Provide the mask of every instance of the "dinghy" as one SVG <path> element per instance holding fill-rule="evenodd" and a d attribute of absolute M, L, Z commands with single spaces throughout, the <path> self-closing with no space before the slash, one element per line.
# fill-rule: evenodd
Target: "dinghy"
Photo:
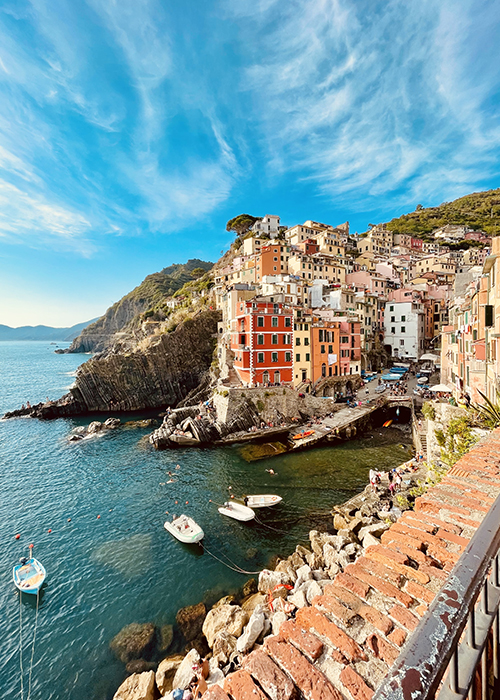
<path fill-rule="evenodd" d="M 255 517 L 255 512 L 250 508 L 240 503 L 236 502 L 225 502 L 223 506 L 218 508 L 218 512 L 222 514 L 237 520 L 245 522 L 251 520 Z"/>
<path fill-rule="evenodd" d="M 276 505 L 282 501 L 281 497 L 277 495 L 268 495 L 250 495 L 245 497 L 245 505 L 250 508 L 261 508 Z"/>
<path fill-rule="evenodd" d="M 37 559 L 33 557 L 33 545 L 29 546 L 30 553 L 29 558 L 22 558 L 19 564 L 13 567 L 13 580 L 16 587 L 22 592 L 32 594 L 37 594 L 41 587 L 46 577 L 46 571 L 42 564 Z"/>
<path fill-rule="evenodd" d="M 197 543 L 204 537 L 204 533 L 201 527 L 191 518 L 184 514 L 170 521 L 166 521 L 164 524 L 165 529 L 180 541 L 184 543 Z"/>

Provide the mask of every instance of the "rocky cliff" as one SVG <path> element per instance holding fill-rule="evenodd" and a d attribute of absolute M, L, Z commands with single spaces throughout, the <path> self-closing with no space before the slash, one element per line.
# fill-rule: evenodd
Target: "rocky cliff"
<path fill-rule="evenodd" d="M 74 340 L 67 352 L 71 353 L 90 352 L 100 352 L 110 348 L 117 343 L 128 348 L 143 337 L 142 320 L 153 317 L 157 320 L 165 320 L 165 304 L 167 299 L 173 295 L 192 279 L 192 271 L 197 270 L 205 272 L 211 269 L 213 263 L 191 258 L 186 264 L 174 264 L 156 273 L 147 276 L 141 284 L 107 310 L 103 316 L 83 330 L 81 334 Z"/>

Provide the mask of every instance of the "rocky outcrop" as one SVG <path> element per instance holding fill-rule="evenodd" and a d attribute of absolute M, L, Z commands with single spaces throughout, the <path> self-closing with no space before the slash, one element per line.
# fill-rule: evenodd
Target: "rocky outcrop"
<path fill-rule="evenodd" d="M 174 655 L 165 659 L 160 663 L 156 672 L 156 684 L 161 694 L 164 695 L 172 690 L 173 686 L 173 681 L 177 671 L 184 659 L 184 655 Z"/>
<path fill-rule="evenodd" d="M 124 681 L 115 694 L 112 700 L 154 700 L 155 690 L 155 674 L 153 670 L 145 672 L 133 674 Z"/>
<path fill-rule="evenodd" d="M 176 621 L 182 634 L 188 642 L 194 640 L 201 633 L 204 620 L 206 616 L 206 606 L 202 603 L 199 604 L 182 608 L 178 612 L 176 616 Z"/>
<path fill-rule="evenodd" d="M 209 611 L 203 625 L 203 632 L 211 649 L 214 645 L 215 640 L 220 630 L 225 630 L 228 634 L 239 637 L 245 625 L 248 621 L 248 615 L 241 607 L 233 605 L 221 605 Z"/>
<path fill-rule="evenodd" d="M 156 638 L 156 630 L 154 625 L 150 623 L 138 624 L 140 623 L 132 623 L 124 628 L 110 641 L 110 647 L 120 661 L 126 664 L 132 660 L 141 659 L 149 659 L 154 649 Z"/>

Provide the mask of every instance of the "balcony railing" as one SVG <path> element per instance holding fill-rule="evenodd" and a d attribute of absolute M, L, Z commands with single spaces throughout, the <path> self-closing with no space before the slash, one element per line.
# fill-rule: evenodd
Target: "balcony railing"
<path fill-rule="evenodd" d="M 372 700 L 435 700 L 463 700 L 467 697 L 473 700 L 493 700 L 500 697 L 499 662 L 500 546 L 500 496 L 498 496 L 452 571 L 382 684 L 375 693 Z"/>

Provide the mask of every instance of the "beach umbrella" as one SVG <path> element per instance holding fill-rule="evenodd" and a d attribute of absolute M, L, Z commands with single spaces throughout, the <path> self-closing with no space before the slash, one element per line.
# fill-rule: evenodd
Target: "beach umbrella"
<path fill-rule="evenodd" d="M 431 387 L 430 388 L 431 391 L 440 392 L 447 392 L 449 393 L 453 392 L 453 389 L 444 384 L 439 384 Z"/>
<path fill-rule="evenodd" d="M 426 353 L 419 358 L 419 361 L 431 361 L 435 363 L 440 361 L 440 357 L 434 354 L 430 353 Z"/>

